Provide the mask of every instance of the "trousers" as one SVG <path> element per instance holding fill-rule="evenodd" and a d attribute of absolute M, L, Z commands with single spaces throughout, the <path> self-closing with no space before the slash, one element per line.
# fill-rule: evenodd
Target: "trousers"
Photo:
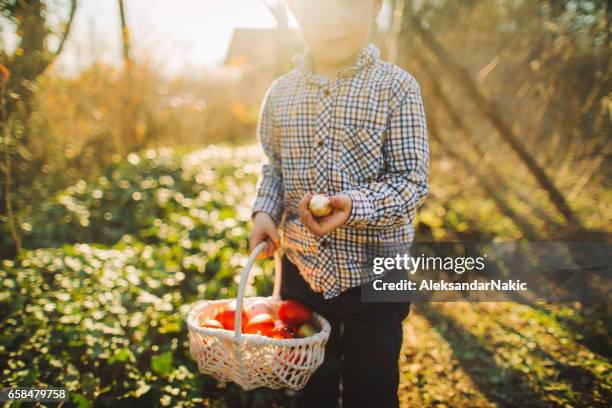
<path fill-rule="evenodd" d="M 314 292 L 300 274 L 296 265 L 283 254 L 282 261 L 282 278 L 280 295 L 282 299 L 297 299 L 327 319 L 331 325 L 331 335 L 326 345 L 324 362 L 314 373 L 304 388 L 296 392 L 296 406 L 301 407 L 337 407 L 341 399 L 343 408 L 361 407 L 371 407 L 382 408 L 399 406 L 397 391 L 399 383 L 399 371 L 398 362 L 403 336 L 403 320 L 408 316 L 410 309 L 410 302 L 361 302 L 361 286 L 354 287 L 343 292 L 337 297 L 325 300 L 321 293 Z"/>

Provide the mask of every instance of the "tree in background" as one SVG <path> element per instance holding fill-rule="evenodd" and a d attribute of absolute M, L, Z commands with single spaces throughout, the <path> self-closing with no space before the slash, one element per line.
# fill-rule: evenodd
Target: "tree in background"
<path fill-rule="evenodd" d="M 19 39 L 12 55 L 3 45 L 0 49 L 0 65 L 3 69 L 2 92 L 0 96 L 3 143 L 3 160 L 2 171 L 4 175 L 2 193 L 4 197 L 0 209 L 5 217 L 16 246 L 16 251 L 19 252 L 21 245 L 11 197 L 11 186 L 13 179 L 11 168 L 13 159 L 20 161 L 27 158 L 18 152 L 13 152 L 12 146 L 28 145 L 28 133 L 25 127 L 10 126 L 15 122 L 16 115 L 20 117 L 19 123 L 26 123 L 32 110 L 31 101 L 37 89 L 36 81 L 57 58 L 62 51 L 71 29 L 77 6 L 77 0 L 71 0 L 67 21 L 59 31 L 59 46 L 53 51 L 48 46 L 48 38 L 54 34 L 47 24 L 46 5 L 40 0 L 25 1 L 11 0 L 1 0 L 0 5 L 1 14 L 16 26 L 16 33 Z"/>
<path fill-rule="evenodd" d="M 610 2 L 600 1 L 496 2 L 415 2 L 408 0 L 395 0 L 394 19 L 388 41 L 390 57 L 415 72 L 432 98 L 430 120 L 431 138 L 476 180 L 476 186 L 530 239 L 539 239 L 556 229 L 559 238 L 582 237 L 587 226 L 572 203 L 587 187 L 596 188 L 602 185 L 601 173 L 610 154 L 610 68 Z"/>
<path fill-rule="evenodd" d="M 284 0 L 262 0 L 275 19 L 277 24 L 278 36 L 278 62 L 277 75 L 280 75 L 288 71 L 291 63 L 290 58 L 289 38 L 288 34 L 289 30 L 287 8 Z"/>

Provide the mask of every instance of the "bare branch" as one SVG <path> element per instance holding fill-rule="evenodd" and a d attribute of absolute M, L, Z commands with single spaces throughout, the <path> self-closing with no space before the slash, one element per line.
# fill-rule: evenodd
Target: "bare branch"
<path fill-rule="evenodd" d="M 60 55 L 64 47 L 66 41 L 71 30 L 72 25 L 76 11 L 77 7 L 77 0 L 71 0 L 71 7 L 68 20 L 66 23 L 65 29 L 62 35 L 58 49 L 54 52 L 55 57 Z"/>

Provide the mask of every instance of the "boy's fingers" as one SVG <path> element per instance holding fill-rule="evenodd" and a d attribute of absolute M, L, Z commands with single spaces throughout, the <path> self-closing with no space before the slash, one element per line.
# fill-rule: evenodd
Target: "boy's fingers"
<path fill-rule="evenodd" d="M 324 228 L 323 228 L 317 223 L 311 223 L 309 228 L 310 228 L 312 233 L 319 236 L 324 234 L 325 233 Z"/>
<path fill-rule="evenodd" d="M 314 218 L 314 217 L 310 211 L 306 210 L 306 211 L 302 213 L 304 221 L 309 222 L 307 223 L 312 224 L 316 223 L 316 220 Z"/>
<path fill-rule="evenodd" d="M 270 232 L 269 233 L 269 237 L 272 242 L 276 247 L 280 246 L 280 236 L 276 228 L 272 228 Z"/>
<path fill-rule="evenodd" d="M 320 225 L 318 221 L 314 219 L 313 215 L 308 211 L 306 211 L 303 215 L 302 221 L 305 226 L 310 229 L 312 233 L 319 234 L 320 232 Z"/>
<path fill-rule="evenodd" d="M 251 235 L 249 238 L 249 248 L 251 252 L 252 252 L 260 241 L 258 239 L 258 235 L 256 234 L 251 234 Z"/>
<path fill-rule="evenodd" d="M 309 213 L 308 206 L 308 204 L 312 195 L 310 194 L 312 193 L 308 193 L 300 200 L 299 205 L 299 209 L 300 213 Z"/>
<path fill-rule="evenodd" d="M 268 256 L 272 256 L 274 252 L 278 249 L 279 245 L 278 245 L 274 242 L 270 240 L 269 239 L 268 248 L 268 253 L 267 251 Z"/>
<path fill-rule="evenodd" d="M 340 208 L 342 207 L 342 203 L 341 198 L 337 195 L 335 195 L 331 197 L 331 201 L 332 207 L 336 208 Z"/>
<path fill-rule="evenodd" d="M 264 253 L 266 258 L 269 258 L 270 256 L 273 252 L 273 246 L 269 241 L 266 246 L 264 251 L 262 252 Z"/>
<path fill-rule="evenodd" d="M 249 248 L 250 252 L 253 252 L 258 245 L 262 242 L 266 242 L 266 235 L 262 232 L 256 232 L 251 234 L 249 238 Z M 258 259 L 262 257 L 266 250 L 267 245 L 258 255 L 257 258 Z"/>
<path fill-rule="evenodd" d="M 343 209 L 347 208 L 348 207 L 350 198 L 347 196 L 343 194 L 337 194 L 339 195 L 334 195 L 331 199 L 332 206 L 336 208 Z"/>
<path fill-rule="evenodd" d="M 303 202 L 301 201 L 299 205 L 299 216 L 301 221 L 305 224 L 307 223 L 307 220 L 310 215 L 311 215 L 309 211 L 303 206 Z"/>
<path fill-rule="evenodd" d="M 312 216 L 308 213 L 304 213 L 302 214 L 301 215 L 301 220 L 304 225 L 305 226 L 312 232 L 314 233 L 314 224 L 312 218 Z"/>
<path fill-rule="evenodd" d="M 329 215 L 321 218 L 317 222 L 318 228 L 321 235 L 325 234 L 343 225 L 345 217 L 346 217 L 345 213 L 340 211 L 336 211 Z"/>
<path fill-rule="evenodd" d="M 269 257 L 270 255 L 270 243 L 268 242 L 262 251 L 258 254 L 257 259 L 265 259 Z"/>
<path fill-rule="evenodd" d="M 336 227 L 338 223 L 337 217 L 328 216 L 330 217 L 325 220 L 325 222 L 321 223 L 321 229 L 323 233 L 326 233 L 336 228 Z"/>

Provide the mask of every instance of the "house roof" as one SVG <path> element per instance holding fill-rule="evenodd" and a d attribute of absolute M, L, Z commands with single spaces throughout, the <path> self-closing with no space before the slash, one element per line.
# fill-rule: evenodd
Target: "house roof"
<path fill-rule="evenodd" d="M 278 29 L 256 28 L 236 28 L 233 33 L 224 62 L 225 66 L 237 66 L 252 65 L 257 63 L 266 64 L 277 60 L 278 56 L 278 51 L 281 41 L 285 41 L 288 50 L 291 54 L 301 52 L 304 48 L 300 30 L 290 29 L 286 29 L 286 34 L 281 37 Z"/>

